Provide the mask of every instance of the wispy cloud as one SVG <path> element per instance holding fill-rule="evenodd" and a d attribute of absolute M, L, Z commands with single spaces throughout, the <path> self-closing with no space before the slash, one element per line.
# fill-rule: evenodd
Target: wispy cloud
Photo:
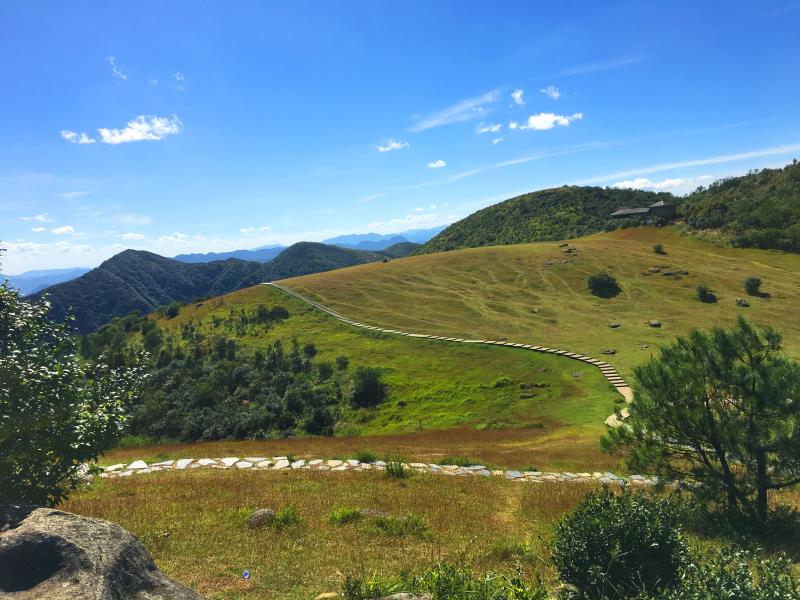
<path fill-rule="evenodd" d="M 87 191 L 73 191 L 71 192 L 66 192 L 58 194 L 57 193 L 57 197 L 67 199 L 73 199 L 82 197 L 86 196 L 91 193 Z"/>
<path fill-rule="evenodd" d="M 561 115 L 557 115 L 553 113 L 539 113 L 534 115 L 529 116 L 526 123 L 520 126 L 520 129 L 547 130 L 551 129 L 556 126 L 567 126 L 572 122 L 583 118 L 583 113 L 575 113 L 569 116 Z"/>
<path fill-rule="evenodd" d="M 446 162 L 441 159 L 437 159 L 439 160 L 432 161 L 427 164 L 428 169 L 429 168 L 434 169 L 442 168 L 446 166 Z"/>
<path fill-rule="evenodd" d="M 271 227 L 267 226 L 260 227 L 245 227 L 240 229 L 241 233 L 248 236 L 257 233 L 267 233 L 271 231 Z"/>
<path fill-rule="evenodd" d="M 395 140 L 390 140 L 384 145 L 380 145 L 376 147 L 377 151 L 381 153 L 384 153 L 396 150 L 403 149 L 410 147 L 409 143 L 405 141 Z"/>
<path fill-rule="evenodd" d="M 56 235 L 60 235 L 73 234 L 75 230 L 72 226 L 66 225 L 51 229 L 50 232 Z"/>
<path fill-rule="evenodd" d="M 362 203 L 366 203 L 376 199 L 378 199 L 385 196 L 385 193 L 381 192 L 382 193 L 377 193 L 366 196 L 359 199 L 358 202 Z"/>
<path fill-rule="evenodd" d="M 492 144 L 495 145 L 496 145 L 503 141 L 503 138 L 501 137 L 497 138 L 495 138 L 492 140 Z"/>
<path fill-rule="evenodd" d="M 159 84 L 159 80 L 156 78 L 149 78 L 148 81 L 151 85 L 156 86 Z"/>
<path fill-rule="evenodd" d="M 178 70 L 173 76 L 175 83 L 174 87 L 179 91 L 183 91 L 185 88 L 185 83 L 186 79 L 183 73 Z"/>
<path fill-rule="evenodd" d="M 140 141 L 155 141 L 160 140 L 167 136 L 179 133 L 183 126 L 178 116 L 166 117 L 141 115 L 128 122 L 126 127 L 122 129 L 114 129 L 102 128 L 98 129 L 102 143 L 114 145 L 124 143 Z"/>
<path fill-rule="evenodd" d="M 482 124 L 476 128 L 476 133 L 481 134 L 491 132 L 496 133 L 502 129 L 502 124 Z"/>
<path fill-rule="evenodd" d="M 557 100 L 562 97 L 562 94 L 558 87 L 552 85 L 548 85 L 547 87 L 540 90 L 540 92 L 549 98 L 553 100 Z"/>
<path fill-rule="evenodd" d="M 512 121 L 509 122 L 508 128 L 511 130 L 515 130 L 519 128 L 519 126 L 518 122 L 512 120 Z"/>
<path fill-rule="evenodd" d="M 515 104 L 520 106 L 525 105 L 524 94 L 524 90 L 520 89 L 516 89 L 510 94 Z"/>
<path fill-rule="evenodd" d="M 638 55 L 636 56 L 624 57 L 612 59 L 608 59 L 594 63 L 576 66 L 562 71 L 559 75 L 563 76 L 570 76 L 587 74 L 614 69 L 640 62 L 645 59 L 645 55 Z"/>
<path fill-rule="evenodd" d="M 38 226 L 40 227 L 35 227 L 31 228 L 31 231 L 37 233 L 45 232 L 47 230 L 46 227 L 44 227 Z"/>
<path fill-rule="evenodd" d="M 800 143 L 794 144 L 770 147 L 738 153 L 722 155 L 698 159 L 665 163 L 627 170 L 588 178 L 572 182 L 573 185 L 591 184 L 617 180 L 623 180 L 659 172 L 677 169 L 726 163 L 768 156 L 794 154 L 800 152 Z"/>
<path fill-rule="evenodd" d="M 47 213 L 41 213 L 36 215 L 28 217 L 21 217 L 21 220 L 26 221 L 32 221 L 36 222 L 43 223 L 53 222 L 55 220 Z"/>
<path fill-rule="evenodd" d="M 120 237 L 125 240 L 144 240 L 146 236 L 144 234 L 133 232 L 128 232 L 121 235 Z"/>
<path fill-rule="evenodd" d="M 500 97 L 500 93 L 497 89 L 477 97 L 463 100 L 455 104 L 425 116 L 418 120 L 408 131 L 419 132 L 441 126 L 465 121 L 480 117 L 486 112 L 483 106 L 497 101 Z"/>
<path fill-rule="evenodd" d="M 367 230 L 379 233 L 391 233 L 399 230 L 411 228 L 432 227 L 453 222 L 457 217 L 450 215 L 442 217 L 433 212 L 424 212 L 426 213 L 414 212 L 403 217 L 382 221 L 377 221 L 367 225 Z"/>
<path fill-rule="evenodd" d="M 640 177 L 633 179 L 614 183 L 609 187 L 628 189 L 633 189 L 659 192 L 692 189 L 710 182 L 714 179 L 712 176 L 705 175 L 701 176 L 684 178 L 675 178 L 665 179 L 661 181 L 654 181 L 645 177 Z"/>
<path fill-rule="evenodd" d="M 157 241 L 160 243 L 172 244 L 177 243 L 184 243 L 188 240 L 190 236 L 186 234 L 179 232 L 174 232 L 171 234 L 163 235 L 159 237 Z"/>
<path fill-rule="evenodd" d="M 114 56 L 109 56 L 106 60 L 111 67 L 112 75 L 116 78 L 123 80 L 127 80 L 128 76 L 120 70 L 117 64 L 116 65 L 116 60 Z"/>
<path fill-rule="evenodd" d="M 95 139 L 91 138 L 85 133 L 79 133 L 69 130 L 61 130 L 60 133 L 63 139 L 72 143 L 81 144 L 91 144 L 95 143 Z"/>

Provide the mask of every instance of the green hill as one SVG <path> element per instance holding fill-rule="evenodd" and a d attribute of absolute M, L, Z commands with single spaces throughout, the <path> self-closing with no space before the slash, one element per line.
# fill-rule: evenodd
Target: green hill
<path fill-rule="evenodd" d="M 220 295 L 261 282 L 335 269 L 383 259 L 383 255 L 346 249 L 317 243 L 300 242 L 286 249 L 276 258 L 265 264 L 234 259 L 204 263 L 187 263 L 143 251 L 127 250 L 113 257 L 79 278 L 44 289 L 52 304 L 52 315 L 59 320 L 71 311 L 75 316 L 75 326 L 80 333 L 89 333 L 107 323 L 114 317 L 126 315 L 135 310 L 147 313 L 167 304 Z"/>
<path fill-rule="evenodd" d="M 421 248 L 421 244 L 410 242 L 404 242 L 400 243 L 394 244 L 381 251 L 390 258 L 401 258 L 412 254 Z"/>
<path fill-rule="evenodd" d="M 695 230 L 717 230 L 723 239 L 737 246 L 782 249 L 796 252 L 800 250 L 800 164 L 796 160 L 783 168 L 754 171 L 744 176 L 720 180 L 705 188 L 700 188 L 686 198 L 681 207 L 688 226 Z"/>
<path fill-rule="evenodd" d="M 419 252 L 423 254 L 465 248 L 515 244 L 576 238 L 602 231 L 609 221 L 609 214 L 621 207 L 637 208 L 647 206 L 661 200 L 676 201 L 671 194 L 622 189 L 591 187 L 564 186 L 530 193 L 485 208 L 451 225 L 424 245 Z"/>

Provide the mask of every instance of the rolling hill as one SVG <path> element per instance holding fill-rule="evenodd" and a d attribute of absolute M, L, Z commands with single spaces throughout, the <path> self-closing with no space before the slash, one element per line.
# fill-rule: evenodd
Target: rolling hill
<path fill-rule="evenodd" d="M 615 350 L 615 354 L 602 357 L 627 376 L 654 353 L 660 345 L 697 326 L 731 325 L 740 314 L 760 325 L 773 325 L 783 332 L 788 353 L 800 359 L 800 323 L 795 316 L 799 299 L 800 256 L 788 253 L 717 246 L 682 233 L 678 227 L 636 227 L 572 240 L 573 252 L 557 243 L 526 244 L 469 249 L 424 255 L 292 279 L 282 283 L 357 321 L 387 328 L 429 332 L 442 336 L 509 340 L 550 346 L 600 357 L 605 350 Z M 606 270 L 618 279 L 623 293 L 612 299 L 599 299 L 587 292 L 587 276 Z M 748 297 L 742 283 L 748 276 L 761 277 L 767 297 Z M 695 288 L 701 284 L 709 286 L 720 299 L 716 304 L 704 304 L 697 299 Z M 751 305 L 746 308 L 736 306 L 736 297 L 744 297 Z M 653 244 L 663 244 L 666 255 L 655 254 Z M 648 327 L 649 320 L 660 320 L 661 328 Z M 619 328 L 611 328 L 609 323 L 620 323 Z"/>
<path fill-rule="evenodd" d="M 604 230 L 609 220 L 608 214 L 621 207 L 635 208 L 647 206 L 661 200 L 676 201 L 672 194 L 610 188 L 564 186 L 529 193 L 485 208 L 451 225 L 424 245 L 418 253 L 424 254 L 466 248 L 561 240 L 580 237 Z"/>
<path fill-rule="evenodd" d="M 184 302 L 200 298 L 220 295 L 261 282 L 345 267 L 383 259 L 385 255 L 357 251 L 316 243 L 301 242 L 286 249 L 269 263 L 249 262 L 233 259 L 203 263 L 187 263 L 143 251 L 127 250 L 113 257 L 77 279 L 49 287 L 45 290 L 52 304 L 52 316 L 62 320 L 72 309 L 75 317 L 75 326 L 80 333 L 88 333 L 109 322 L 113 317 L 125 315 L 135 310 L 145 313 L 175 301 Z"/>

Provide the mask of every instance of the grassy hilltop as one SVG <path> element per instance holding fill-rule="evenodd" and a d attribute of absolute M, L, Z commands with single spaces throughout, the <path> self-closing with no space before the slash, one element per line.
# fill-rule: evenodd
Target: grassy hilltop
<path fill-rule="evenodd" d="M 633 367 L 646 361 L 663 343 L 696 327 L 730 324 L 741 314 L 761 325 L 772 325 L 782 330 L 789 355 L 800 356 L 800 324 L 795 315 L 800 296 L 796 281 L 800 272 L 800 256 L 774 251 L 720 247 L 686 236 L 675 227 L 624 229 L 573 240 L 575 255 L 567 253 L 557 242 L 476 248 L 413 257 L 287 280 L 286 284 L 349 317 L 378 326 L 460 337 L 499 338 L 554 347 L 596 356 L 611 348 L 617 353 L 603 358 L 629 376 Z M 623 292 L 618 297 L 603 300 L 588 293 L 587 276 L 606 270 L 618 279 Z M 766 297 L 748 297 L 742 283 L 749 276 L 761 277 Z M 695 288 L 700 284 L 709 286 L 719 298 L 716 304 L 702 304 L 697 298 Z M 746 297 L 752 306 L 742 309 L 735 304 L 736 297 Z M 661 256 L 653 251 L 654 244 L 661 244 L 667 253 Z M 647 327 L 648 320 L 660 320 L 662 328 Z M 686 269 L 689 275 L 663 275 Z M 608 327 L 613 321 L 621 324 L 616 330 Z"/>

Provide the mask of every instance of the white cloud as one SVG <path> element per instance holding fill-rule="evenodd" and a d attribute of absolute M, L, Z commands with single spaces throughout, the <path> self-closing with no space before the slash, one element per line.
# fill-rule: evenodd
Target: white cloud
<path fill-rule="evenodd" d="M 34 227 L 30 230 L 33 232 L 39 233 L 44 232 L 47 230 L 46 227 L 37 226 L 39 227 Z"/>
<path fill-rule="evenodd" d="M 367 229 L 379 233 L 390 233 L 398 230 L 398 228 L 405 228 L 430 227 L 437 225 L 440 221 L 435 213 L 412 213 L 401 218 L 397 218 L 386 221 L 377 221 L 367 225 Z"/>
<path fill-rule="evenodd" d="M 553 100 L 557 100 L 562 97 L 562 93 L 560 92 L 559 88 L 552 85 L 548 85 L 547 87 L 540 90 L 540 93 L 544 94 L 549 98 Z"/>
<path fill-rule="evenodd" d="M 146 236 L 144 234 L 132 232 L 128 232 L 121 235 L 121 238 L 127 240 L 141 240 L 145 239 Z"/>
<path fill-rule="evenodd" d="M 160 140 L 167 136 L 179 133 L 183 126 L 178 116 L 165 117 L 141 115 L 128 122 L 124 129 L 114 129 L 102 128 L 98 129 L 103 143 L 115 145 L 122 143 L 141 141 L 153 141 Z"/>
<path fill-rule="evenodd" d="M 173 232 L 172 234 L 164 235 L 159 237 L 157 241 L 161 243 L 183 243 L 187 241 L 190 237 L 186 234 L 178 232 Z"/>
<path fill-rule="evenodd" d="M 68 199 L 80 198 L 86 196 L 90 194 L 90 192 L 84 191 L 74 191 L 72 192 L 66 192 L 58 194 L 57 193 L 57 197 Z"/>
<path fill-rule="evenodd" d="M 672 178 L 659 181 L 654 181 L 648 178 L 640 177 L 630 180 L 618 181 L 609 187 L 652 191 L 658 192 L 667 191 L 678 194 L 688 192 L 697 188 L 698 186 L 707 184 L 715 179 L 711 176 L 706 175 L 686 178 Z"/>
<path fill-rule="evenodd" d="M 547 130 L 551 129 L 556 126 L 567 126 L 573 121 L 583 119 L 583 113 L 575 113 L 569 116 L 561 115 L 557 115 L 553 113 L 539 113 L 534 115 L 529 116 L 527 122 L 519 127 L 520 129 Z"/>
<path fill-rule="evenodd" d="M 470 120 L 478 117 L 485 113 L 483 105 L 495 102 L 500 98 L 500 94 L 498 90 L 494 90 L 477 97 L 463 100 L 453 105 L 430 114 L 418 120 L 416 124 L 411 127 L 408 131 L 415 132 L 419 132 L 444 125 Z"/>
<path fill-rule="evenodd" d="M 50 232 L 57 235 L 73 234 L 75 229 L 71 226 L 67 225 L 66 226 L 62 226 L 51 229 Z"/>
<path fill-rule="evenodd" d="M 476 133 L 481 134 L 491 132 L 495 133 L 501 130 L 502 126 L 501 124 L 490 124 L 486 125 L 482 124 L 476 128 Z"/>
<path fill-rule="evenodd" d="M 444 160 L 438 159 L 439 160 L 432 161 L 427 164 L 428 169 L 429 168 L 434 169 L 442 168 L 446 166 L 446 162 Z"/>
<path fill-rule="evenodd" d="M 261 227 L 249 227 L 241 228 L 240 231 L 243 234 L 248 236 L 257 233 L 267 233 L 271 231 L 271 227 L 267 226 L 263 226 Z"/>
<path fill-rule="evenodd" d="M 123 80 L 127 80 L 128 76 L 122 72 L 119 68 L 116 63 L 115 57 L 109 56 L 106 60 L 111 67 L 112 75 L 117 78 Z"/>
<path fill-rule="evenodd" d="M 381 153 L 389 152 L 395 150 L 404 149 L 410 147 L 409 143 L 405 141 L 389 140 L 385 145 L 381 146 L 377 146 L 377 151 Z"/>
<path fill-rule="evenodd" d="M 561 76 L 569 76 L 586 74 L 613 69 L 640 62 L 645 59 L 645 56 L 641 55 L 638 56 L 626 57 L 615 59 L 609 59 L 589 64 L 572 67 L 561 72 Z"/>
<path fill-rule="evenodd" d="M 370 195 L 360 198 L 358 201 L 361 203 L 366 203 L 371 201 L 385 196 L 385 193 L 377 193 L 375 194 Z"/>
<path fill-rule="evenodd" d="M 31 217 L 21 217 L 21 220 L 26 221 L 33 221 L 43 223 L 52 222 L 55 220 L 47 213 L 42 213 Z"/>
<path fill-rule="evenodd" d="M 524 90 L 520 89 L 516 89 L 510 94 L 516 105 L 521 106 L 525 104 L 524 95 Z"/>
<path fill-rule="evenodd" d="M 155 78 L 151 78 L 147 80 L 151 85 L 156 86 L 158 85 L 159 81 L 159 80 Z"/>
<path fill-rule="evenodd" d="M 79 133 L 69 130 L 61 130 L 60 133 L 63 139 L 72 143 L 81 144 L 91 144 L 95 143 L 95 139 L 91 138 L 85 133 Z"/>
<path fill-rule="evenodd" d="M 182 72 L 178 71 L 174 74 L 174 79 L 179 82 L 185 82 L 185 77 Z"/>
<path fill-rule="evenodd" d="M 519 125 L 516 121 L 510 121 L 508 127 L 510 130 L 514 130 L 518 129 Z"/>
<path fill-rule="evenodd" d="M 497 138 L 495 138 L 492 140 L 492 144 L 495 145 L 496 145 L 503 141 L 503 138 L 501 137 Z"/>

